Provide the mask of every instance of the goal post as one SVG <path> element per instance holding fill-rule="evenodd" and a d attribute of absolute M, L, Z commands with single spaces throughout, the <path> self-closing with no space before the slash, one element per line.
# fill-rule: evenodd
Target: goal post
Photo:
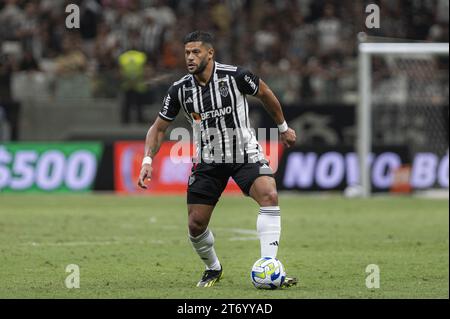
<path fill-rule="evenodd" d="M 373 105 L 373 72 L 372 65 L 374 57 L 388 58 L 395 60 L 397 57 L 402 58 L 418 59 L 422 56 L 428 57 L 443 56 L 449 56 L 449 43 L 359 43 L 359 59 L 358 64 L 359 102 L 356 121 L 357 123 L 357 140 L 356 145 L 359 162 L 359 178 L 361 189 L 361 195 L 368 198 L 372 193 L 372 187 L 370 161 L 370 155 L 372 151 L 373 133 L 372 119 Z"/>

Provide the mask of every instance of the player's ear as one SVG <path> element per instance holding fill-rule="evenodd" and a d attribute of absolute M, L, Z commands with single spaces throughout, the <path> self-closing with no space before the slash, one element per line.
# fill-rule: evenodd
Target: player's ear
<path fill-rule="evenodd" d="M 210 59 L 213 59 L 215 51 L 214 52 L 214 47 L 213 49 L 212 47 L 208 49 L 208 55 Z"/>

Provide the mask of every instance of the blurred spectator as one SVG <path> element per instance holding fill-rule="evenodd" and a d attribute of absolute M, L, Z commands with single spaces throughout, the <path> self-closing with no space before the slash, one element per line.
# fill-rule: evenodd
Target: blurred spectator
<path fill-rule="evenodd" d="M 80 8 L 80 32 L 83 40 L 92 40 L 96 38 L 97 32 L 97 28 L 100 20 L 101 14 L 101 7 L 97 1 L 93 0 L 84 0 Z"/>
<path fill-rule="evenodd" d="M 447 0 L 437 0 L 437 4 L 435 10 L 435 18 L 437 23 L 447 24 L 448 26 L 449 22 L 449 1 Z"/>
<path fill-rule="evenodd" d="M 14 57 L 9 55 L 4 54 L 0 54 L 0 101 L 12 101 L 11 94 L 11 80 L 13 73 L 17 67 L 16 66 L 16 62 Z"/>
<path fill-rule="evenodd" d="M 130 50 L 125 52 L 119 56 L 119 63 L 121 71 L 122 83 L 122 89 L 124 93 L 122 109 L 122 123 L 127 124 L 131 122 L 131 111 L 136 108 L 137 118 L 138 123 L 144 123 L 143 110 L 144 98 L 144 94 L 146 90 L 145 77 L 144 78 L 145 65 L 147 61 L 147 57 L 145 53 L 134 50 Z"/>
<path fill-rule="evenodd" d="M 262 28 L 255 33 L 255 52 L 259 57 L 261 59 L 269 59 L 271 56 L 274 48 L 278 41 L 277 40 L 278 36 L 276 32 L 276 28 L 273 22 L 266 21 L 263 24 Z"/>
<path fill-rule="evenodd" d="M 175 14 L 172 9 L 167 5 L 167 1 L 159 0 L 154 1 L 152 6 L 151 6 L 146 9 L 146 13 L 154 18 L 156 24 L 160 25 L 161 27 L 166 28 L 175 25 L 177 19 Z"/>
<path fill-rule="evenodd" d="M 185 64 L 184 59 L 184 47 L 182 41 L 179 39 L 182 39 L 184 35 L 182 31 L 174 27 L 171 27 L 165 32 L 162 47 L 162 68 L 165 70 L 183 70 Z M 158 60 L 158 56 L 155 52 L 155 55 L 150 57 L 151 61 Z"/>
<path fill-rule="evenodd" d="M 143 51 L 150 57 L 155 57 L 159 54 L 159 49 L 161 46 L 163 38 L 162 39 L 163 33 L 163 24 L 159 23 L 156 17 L 156 12 L 147 9 L 144 13 L 144 25 L 141 31 L 141 38 Z"/>
<path fill-rule="evenodd" d="M 18 69 L 20 71 L 38 71 L 39 69 L 38 63 L 37 62 L 35 58 L 33 57 L 32 52 L 28 51 L 26 51 L 23 56 L 22 60 L 20 62 Z"/>
<path fill-rule="evenodd" d="M 331 51 L 340 49 L 341 38 L 341 22 L 336 16 L 335 9 L 333 5 L 327 4 L 324 9 L 324 13 L 322 18 L 317 22 L 318 37 L 319 43 L 319 49 L 321 54 L 325 54 Z"/>
<path fill-rule="evenodd" d="M 11 87 L 12 85 L 12 80 L 13 72 L 17 70 L 17 63 L 14 57 L 3 54 L 0 54 L 0 107 L 2 114 L 1 118 L 2 124 L 2 131 L 3 139 L 8 140 L 18 140 L 18 125 L 20 108 L 20 104 L 13 100 Z"/>
<path fill-rule="evenodd" d="M 4 8 L 0 12 L 0 26 L 1 24 L 0 33 L 0 40 L 16 40 L 18 35 L 19 28 L 21 27 L 25 20 L 24 12 L 18 5 L 19 0 L 6 0 Z"/>
<path fill-rule="evenodd" d="M 88 98 L 92 96 L 92 89 L 89 74 L 87 73 L 89 60 L 82 50 L 82 44 L 80 35 L 75 33 L 70 33 L 63 38 L 62 51 L 54 60 L 54 71 L 55 97 L 59 100 L 63 101 L 74 98 Z"/>
<path fill-rule="evenodd" d="M 289 54 L 295 57 L 300 59 L 304 59 L 313 54 L 316 46 L 315 31 L 314 26 L 309 23 L 305 23 L 304 18 L 301 12 L 297 12 L 294 16 L 294 25 L 291 31 L 291 37 L 289 47 Z"/>
<path fill-rule="evenodd" d="M 38 24 L 39 24 L 37 15 L 38 11 L 38 7 L 36 2 L 31 1 L 26 4 L 25 9 L 24 19 L 23 19 L 19 28 L 17 32 L 17 37 L 22 41 L 22 47 L 25 52 L 29 51 L 32 52 L 34 48 L 34 36 L 38 29 Z"/>
<path fill-rule="evenodd" d="M 66 77 L 86 71 L 88 62 L 87 58 L 83 52 L 80 47 L 79 37 L 75 36 L 66 36 L 63 40 L 63 45 L 62 47 L 63 51 L 55 60 L 55 66 L 56 74 L 62 77 Z"/>
<path fill-rule="evenodd" d="M 98 26 L 100 21 L 101 15 L 101 7 L 96 0 L 86 0 L 81 3 L 80 12 L 80 33 L 83 40 L 83 48 L 88 56 L 92 56 L 95 43 L 95 39 L 97 35 Z"/>
<path fill-rule="evenodd" d="M 10 133 L 10 126 L 8 120 L 7 122 L 6 112 L 3 106 L 0 103 L 0 142 L 2 143 L 7 142 L 11 140 Z"/>
<path fill-rule="evenodd" d="M 138 1 L 134 0 L 131 0 L 123 3 L 119 10 L 120 23 L 120 27 L 126 32 L 132 29 L 137 30 L 141 28 L 144 24 L 144 18 L 141 10 L 138 5 Z"/>

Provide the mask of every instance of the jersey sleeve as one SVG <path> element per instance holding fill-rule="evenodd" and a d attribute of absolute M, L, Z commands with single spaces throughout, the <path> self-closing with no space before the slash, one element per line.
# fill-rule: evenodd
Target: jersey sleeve
<path fill-rule="evenodd" d="M 259 77 L 255 75 L 248 70 L 244 68 L 238 67 L 236 73 L 235 77 L 237 85 L 239 90 L 244 94 L 256 95 L 258 93 L 259 87 Z"/>
<path fill-rule="evenodd" d="M 159 117 L 167 121 L 172 121 L 175 119 L 179 112 L 181 106 L 180 105 L 177 94 L 177 89 L 172 85 L 169 89 L 163 101 L 163 105 L 161 110 L 159 113 Z"/>

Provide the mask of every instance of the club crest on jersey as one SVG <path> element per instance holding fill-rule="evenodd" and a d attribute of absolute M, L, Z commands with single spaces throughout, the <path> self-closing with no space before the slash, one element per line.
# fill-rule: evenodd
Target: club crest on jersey
<path fill-rule="evenodd" d="M 219 82 L 219 91 L 221 95 L 221 96 L 226 97 L 227 97 L 229 93 L 227 83 L 223 81 Z"/>

